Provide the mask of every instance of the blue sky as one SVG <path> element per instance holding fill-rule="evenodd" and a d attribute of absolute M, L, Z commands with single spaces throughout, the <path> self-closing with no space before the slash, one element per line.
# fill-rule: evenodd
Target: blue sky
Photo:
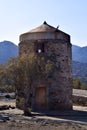
<path fill-rule="evenodd" d="M 44 22 L 42 21 L 47 21 L 47 23 L 51 25 L 57 27 L 59 24 L 59 29 L 71 35 L 71 43 L 76 45 L 83 46 L 87 46 L 87 0 L 0 0 L 0 41 L 7 40 L 14 42 L 16 44 L 20 43 L 19 42 L 19 35 L 30 30 L 31 29 L 36 27 L 42 24 Z"/>

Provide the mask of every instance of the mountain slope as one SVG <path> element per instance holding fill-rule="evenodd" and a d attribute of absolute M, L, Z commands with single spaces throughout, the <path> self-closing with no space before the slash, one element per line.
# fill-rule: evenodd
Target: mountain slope
<path fill-rule="evenodd" d="M 87 46 L 83 47 L 81 47 L 73 45 L 72 48 L 72 61 L 73 59 L 72 64 L 72 69 L 73 77 L 75 78 L 79 78 L 82 82 L 87 83 Z"/>
<path fill-rule="evenodd" d="M 75 61 L 82 62 L 83 63 L 87 63 L 87 46 L 83 47 L 81 47 L 73 45 L 72 48 L 72 60 Z"/>
<path fill-rule="evenodd" d="M 82 82 L 87 83 L 87 63 L 83 63 L 75 61 L 72 61 L 72 73 L 74 78 L 79 78 Z"/>
<path fill-rule="evenodd" d="M 4 42 L 0 42 L 0 63 L 3 63 L 9 60 L 9 58 L 18 56 L 18 46 L 13 43 L 9 41 L 2 41 Z"/>

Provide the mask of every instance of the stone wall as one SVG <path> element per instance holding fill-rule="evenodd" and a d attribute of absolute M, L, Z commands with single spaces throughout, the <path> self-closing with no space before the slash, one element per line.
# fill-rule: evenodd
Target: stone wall
<path fill-rule="evenodd" d="M 73 105 L 74 105 L 87 106 L 87 97 L 83 96 L 79 96 L 73 95 L 72 97 Z"/>
<path fill-rule="evenodd" d="M 46 40 L 50 40 L 51 39 L 52 40 L 59 39 L 63 40 L 67 42 L 68 40 L 70 43 L 70 36 L 67 34 L 59 30 L 56 31 L 55 29 L 55 32 L 36 32 L 30 33 L 32 32 L 28 33 L 30 32 L 20 35 L 20 41 L 24 41 L 27 40 L 25 41 L 30 40 L 36 40 L 40 39 L 41 40 L 45 39 Z"/>
<path fill-rule="evenodd" d="M 67 42 L 63 40 L 48 40 L 43 40 L 40 39 L 36 40 L 29 40 L 21 41 L 19 45 L 19 55 L 25 54 L 36 53 L 35 50 L 35 46 L 37 46 L 37 43 L 44 43 L 44 53 L 41 54 L 45 56 L 45 58 L 52 60 L 56 65 L 56 70 L 54 71 L 50 82 L 48 82 L 48 78 L 47 81 L 48 83 L 46 84 L 47 90 L 47 108 L 45 108 L 50 110 L 67 109 L 72 109 L 72 83 L 71 66 L 71 56 L 71 44 L 69 43 L 70 39 Z M 17 104 L 21 104 L 18 100 Z M 33 97 L 33 103 L 35 99 Z"/>
<path fill-rule="evenodd" d="M 73 102 L 74 105 L 78 105 L 87 106 L 87 90 L 75 89 L 73 89 L 73 94 L 72 98 Z"/>
<path fill-rule="evenodd" d="M 52 59 L 59 68 L 57 70 L 53 78 L 53 82 L 52 80 L 49 91 L 49 109 L 55 110 L 62 109 L 71 109 L 72 105 L 71 97 L 72 93 L 72 84 L 71 67 L 71 55 L 69 54 L 72 54 L 68 52 L 71 47 L 71 45 L 69 49 L 68 44 L 70 43 L 64 43 L 64 41 L 60 41 L 54 40 L 56 41 L 49 41 L 46 45 L 46 55 Z"/>

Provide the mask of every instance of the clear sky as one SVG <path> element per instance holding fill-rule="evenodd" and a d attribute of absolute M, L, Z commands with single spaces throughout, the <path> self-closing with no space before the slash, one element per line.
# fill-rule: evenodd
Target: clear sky
<path fill-rule="evenodd" d="M 19 35 L 30 30 L 31 29 L 36 27 L 42 24 L 44 22 L 42 21 L 47 21 L 47 23 L 55 27 L 57 27 L 59 24 L 59 29 L 71 35 L 71 43 L 76 45 L 83 46 L 87 46 L 87 0 L 0 0 L 0 41 L 7 40 L 14 42 L 16 44 L 20 43 L 19 42 Z"/>

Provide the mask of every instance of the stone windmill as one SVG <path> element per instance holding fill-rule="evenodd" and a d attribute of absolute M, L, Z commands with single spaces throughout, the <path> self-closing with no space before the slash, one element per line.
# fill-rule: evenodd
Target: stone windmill
<path fill-rule="evenodd" d="M 71 64 L 72 60 L 71 49 L 72 46 L 70 42 L 70 35 L 67 34 L 57 28 L 53 27 L 46 23 L 46 20 L 43 24 L 36 28 L 31 30 L 30 31 L 20 35 L 19 52 L 19 56 L 20 56 L 25 53 L 26 54 L 31 54 L 32 52 L 39 55 L 41 54 L 46 56 L 44 57 L 50 57 L 50 60 L 54 61 L 57 66 L 59 66 L 59 68 L 58 70 L 52 79 L 51 83 L 46 82 L 38 83 L 34 86 L 32 94 L 32 109 L 35 110 L 68 110 L 72 109 L 72 81 Z M 20 104 L 19 101 L 18 103 Z M 20 93 L 19 91 L 18 93 Z M 27 93 L 28 95 L 28 92 Z"/>

